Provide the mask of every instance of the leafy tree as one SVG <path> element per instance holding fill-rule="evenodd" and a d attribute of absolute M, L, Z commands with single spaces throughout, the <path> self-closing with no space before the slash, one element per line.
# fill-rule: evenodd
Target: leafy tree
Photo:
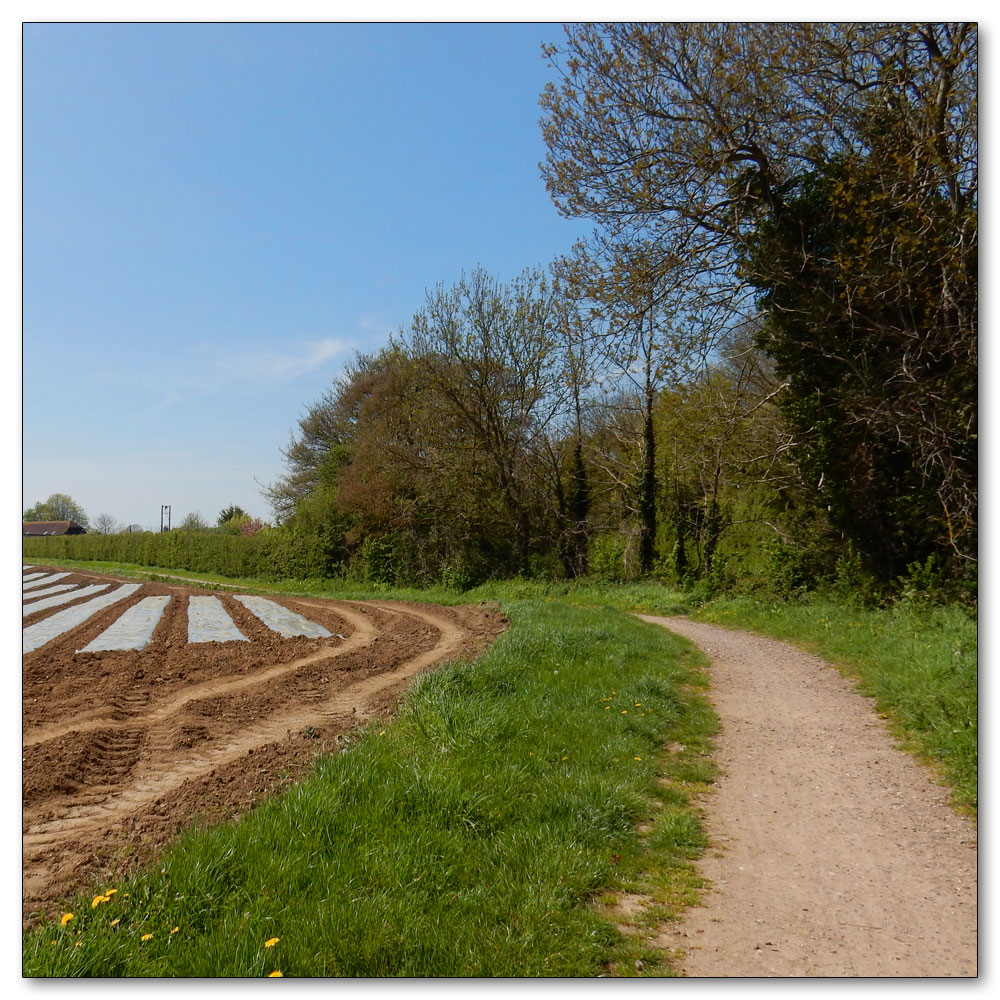
<path fill-rule="evenodd" d="M 184 517 L 179 526 L 178 530 L 186 532 L 205 532 L 209 527 L 207 523 L 202 517 L 199 512 L 191 512 Z"/>
<path fill-rule="evenodd" d="M 785 186 L 783 207 L 763 222 L 745 272 L 764 293 L 759 302 L 769 318 L 760 338 L 789 382 L 781 408 L 802 442 L 797 456 L 817 504 L 825 507 L 879 576 L 889 580 L 933 555 L 957 572 L 974 560 L 976 547 L 977 441 L 976 422 L 977 370 L 975 219 L 957 220 L 944 195 L 925 197 L 920 213 L 893 200 L 888 169 L 865 158 L 840 159 Z M 852 208 L 860 198 L 868 205 L 863 216 Z M 961 248 L 962 229 L 974 244 Z"/>
<path fill-rule="evenodd" d="M 562 322 L 563 299 L 539 272 L 528 270 L 506 285 L 478 269 L 449 288 L 441 286 L 428 295 L 425 307 L 416 315 L 406 340 L 423 388 L 432 392 L 458 430 L 452 437 L 450 453 L 465 458 L 463 464 L 483 492 L 493 497 L 494 535 L 513 541 L 513 568 L 525 570 L 544 506 L 541 485 L 546 431 L 565 405 L 556 334 Z"/>
<path fill-rule="evenodd" d="M 570 274 L 583 275 L 595 300 L 634 308 L 635 298 L 623 278 L 641 257 L 651 289 L 663 283 L 682 291 L 689 316 L 701 315 L 707 348 L 724 329 L 763 311 L 768 321 L 760 342 L 771 352 L 788 387 L 781 408 L 795 433 L 797 463 L 818 509 L 824 508 L 887 579 L 930 552 L 958 567 L 975 559 L 975 420 L 977 192 L 977 31 L 971 24 L 619 24 L 569 26 L 564 47 L 549 46 L 549 59 L 563 77 L 543 93 L 546 183 L 561 212 L 594 219 L 600 228 L 562 266 Z"/>
<path fill-rule="evenodd" d="M 234 520 L 239 520 L 248 517 L 247 513 L 238 505 L 232 504 L 220 510 L 217 519 L 217 525 L 221 527 L 227 523 Z"/>
<path fill-rule="evenodd" d="M 87 514 L 70 496 L 60 493 L 53 493 L 46 501 L 37 503 L 23 512 L 23 521 L 73 521 L 85 528 L 89 528 L 89 522 Z"/>
<path fill-rule="evenodd" d="M 538 272 L 526 272 L 506 285 L 478 270 L 451 286 L 434 289 L 410 326 L 387 347 L 371 356 L 359 356 L 300 423 L 300 434 L 287 448 L 288 476 L 271 488 L 274 503 L 295 525 L 335 523 L 367 573 L 381 579 L 441 579 L 463 585 L 496 573 L 507 575 L 527 568 L 532 555 L 556 550 L 557 517 L 553 491 L 563 470 L 551 435 L 565 409 L 564 368 L 556 332 L 563 327 L 563 300 Z"/>

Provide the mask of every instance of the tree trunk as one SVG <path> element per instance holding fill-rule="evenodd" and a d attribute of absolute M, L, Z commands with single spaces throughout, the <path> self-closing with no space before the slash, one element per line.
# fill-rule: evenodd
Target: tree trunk
<path fill-rule="evenodd" d="M 652 571 L 655 554 L 656 514 L 656 491 L 655 440 L 653 418 L 653 390 L 647 383 L 645 395 L 642 468 L 641 474 L 639 503 L 640 525 L 639 550 L 639 568 L 641 573 L 646 574 Z"/>

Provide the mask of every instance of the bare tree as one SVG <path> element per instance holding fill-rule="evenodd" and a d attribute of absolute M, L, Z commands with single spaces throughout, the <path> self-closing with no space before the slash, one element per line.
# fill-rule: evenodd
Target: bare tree
<path fill-rule="evenodd" d="M 92 527 L 95 532 L 106 535 L 119 533 L 123 530 L 123 526 L 110 514 L 101 512 L 93 520 Z"/>

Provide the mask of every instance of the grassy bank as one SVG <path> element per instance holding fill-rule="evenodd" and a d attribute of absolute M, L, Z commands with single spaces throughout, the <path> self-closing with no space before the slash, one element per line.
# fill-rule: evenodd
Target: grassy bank
<path fill-rule="evenodd" d="M 391 597 L 451 604 L 482 600 L 509 601 L 558 601 L 579 607 L 608 608 L 657 614 L 690 614 L 699 619 L 788 640 L 837 664 L 858 682 L 860 690 L 873 697 L 907 750 L 936 766 L 944 782 L 953 789 L 955 805 L 973 814 L 977 811 L 978 757 L 977 622 L 963 609 L 903 601 L 889 608 L 865 609 L 848 600 L 817 596 L 795 601 L 770 601 L 757 598 L 715 599 L 707 602 L 650 581 L 630 584 L 524 580 L 491 582 L 465 593 L 445 588 L 391 591 L 378 585 L 315 579 L 289 580 L 277 585 L 254 579 L 228 581 L 234 587 L 347 599 Z M 168 577 L 178 571 L 105 563 L 66 561 L 64 565 L 125 574 Z M 213 580 L 208 574 L 184 573 L 207 582 Z"/>
<path fill-rule="evenodd" d="M 977 754 L 977 623 L 962 609 L 903 601 L 888 609 L 864 609 L 844 601 L 814 597 L 802 602 L 770 602 L 753 599 L 714 600 L 694 609 L 694 618 L 790 641 L 842 667 L 847 674 L 857 680 L 859 691 L 873 698 L 906 749 L 918 757 L 933 764 L 952 791 L 955 804 L 972 815 L 976 814 L 978 777 Z"/>
<path fill-rule="evenodd" d="M 599 906 L 621 890 L 642 893 L 654 904 L 633 919 L 652 924 L 694 899 L 698 883 L 689 862 L 702 850 L 702 834 L 689 798 L 712 773 L 707 753 L 715 720 L 698 693 L 705 685 L 701 656 L 681 640 L 622 612 L 679 613 L 792 641 L 843 667 L 876 702 L 908 749 L 937 765 L 960 806 L 975 812 L 977 779 L 976 622 L 961 610 L 906 603 L 874 611 L 817 596 L 804 601 L 718 600 L 703 603 L 653 583 L 623 585 L 506 580 L 463 593 L 450 590 L 392 591 L 380 586 L 304 579 L 275 584 L 249 579 L 224 581 L 234 588 L 347 599 L 391 597 L 444 603 L 497 600 L 512 618 L 511 630 L 476 664 L 447 666 L 417 682 L 397 719 L 360 732 L 347 752 L 319 762 L 313 777 L 234 824 L 188 833 L 155 869 L 114 885 L 108 901 L 77 900 L 67 908 L 74 919 L 25 934 L 26 975 L 177 976 L 327 975 L 332 976 L 592 976 L 607 971 L 633 975 L 640 958 L 646 975 L 670 974 L 663 956 L 644 947 L 642 936 L 621 935 Z M 68 566 L 139 576 L 134 566 L 66 562 Z M 142 573 L 169 578 L 175 571 L 151 567 Z M 212 584 L 220 581 L 207 574 L 183 573 Z"/>
<path fill-rule="evenodd" d="M 345 752 L 319 761 L 314 776 L 235 823 L 187 833 L 154 869 L 113 886 L 100 886 L 68 907 L 73 918 L 25 934 L 24 972 L 31 976 L 310 976 L 593 976 L 609 971 L 634 975 L 639 958 L 646 974 L 670 974 L 661 954 L 644 946 L 644 938 L 621 934 L 594 906 L 616 889 L 641 892 L 656 901 L 645 920 L 663 919 L 692 897 L 696 881 L 689 863 L 702 849 L 702 832 L 688 798 L 712 773 L 707 753 L 715 719 L 698 693 L 705 685 L 702 657 L 682 640 L 613 609 L 575 607 L 551 595 L 506 601 L 512 628 L 474 665 L 451 665 L 422 677 L 393 722 L 365 728 Z M 424 600 L 448 596 L 421 592 Z"/>

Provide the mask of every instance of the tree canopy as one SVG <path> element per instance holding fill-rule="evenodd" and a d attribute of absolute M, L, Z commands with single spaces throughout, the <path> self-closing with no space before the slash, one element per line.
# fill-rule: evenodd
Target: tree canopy
<path fill-rule="evenodd" d="M 572 24 L 545 52 L 556 77 L 541 95 L 545 185 L 560 213 L 593 221 L 594 231 L 544 271 L 531 268 L 507 282 L 478 269 L 431 290 L 411 321 L 382 348 L 356 358 L 302 418 L 285 454 L 286 474 L 265 491 L 284 530 L 313 539 L 329 572 L 354 572 L 373 580 L 468 584 L 495 574 L 654 576 L 706 587 L 807 587 L 854 573 L 857 564 L 885 590 L 909 573 L 975 585 L 977 504 L 978 38 L 975 24 L 689 23 Z"/>
<path fill-rule="evenodd" d="M 641 259 L 651 287 L 665 285 L 686 300 L 689 314 L 703 316 L 707 348 L 732 324 L 762 317 L 761 343 L 788 384 L 777 400 L 799 438 L 794 452 L 814 496 L 877 572 L 887 579 L 931 555 L 959 569 L 975 557 L 977 298 L 977 30 L 972 24 L 615 24 L 569 26 L 564 44 L 546 50 L 562 78 L 543 92 L 546 184 L 563 214 L 593 218 L 599 228 L 562 265 L 562 272 L 601 304 L 634 301 L 626 280 Z"/>
<path fill-rule="evenodd" d="M 46 499 L 23 511 L 23 521 L 73 521 L 86 529 L 90 526 L 88 516 L 81 506 L 68 495 L 61 493 L 54 493 Z"/>

